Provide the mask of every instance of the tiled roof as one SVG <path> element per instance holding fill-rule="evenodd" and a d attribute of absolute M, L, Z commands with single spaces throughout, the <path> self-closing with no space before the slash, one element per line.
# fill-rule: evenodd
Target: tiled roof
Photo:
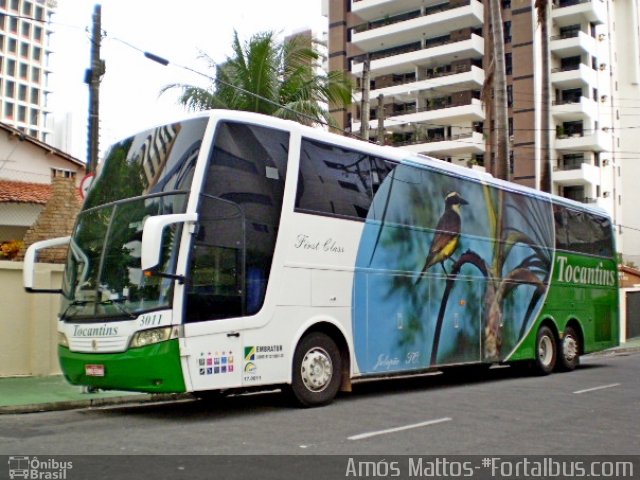
<path fill-rule="evenodd" d="M 0 180 L 0 202 L 32 203 L 41 204 L 46 204 L 51 195 L 51 185 L 45 184 L 20 182 L 4 180 Z"/>

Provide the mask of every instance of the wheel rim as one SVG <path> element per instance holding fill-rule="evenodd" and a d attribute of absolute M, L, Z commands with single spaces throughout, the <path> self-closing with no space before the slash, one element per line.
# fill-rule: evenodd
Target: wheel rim
<path fill-rule="evenodd" d="M 304 357 L 301 364 L 301 377 L 304 384 L 308 390 L 315 392 L 320 392 L 326 388 L 329 384 L 333 375 L 333 368 L 331 359 L 327 351 L 319 347 L 315 347 L 307 352 Z"/>
<path fill-rule="evenodd" d="M 538 357 L 540 362 L 543 366 L 548 367 L 551 363 L 553 359 L 553 342 L 550 337 L 545 335 L 540 340 L 538 346 Z"/>
<path fill-rule="evenodd" d="M 576 339 L 572 335 L 568 335 L 564 337 L 563 346 L 563 352 L 564 358 L 568 361 L 572 361 L 576 358 L 578 351 L 578 347 Z"/>

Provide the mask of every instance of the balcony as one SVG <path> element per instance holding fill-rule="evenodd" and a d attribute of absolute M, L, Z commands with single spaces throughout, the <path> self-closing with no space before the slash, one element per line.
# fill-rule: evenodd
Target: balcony
<path fill-rule="evenodd" d="M 587 131 L 580 133 L 575 133 L 568 135 L 557 135 L 555 142 L 555 149 L 559 150 L 578 151 L 593 151 L 598 152 L 611 150 L 612 146 L 611 135 L 605 132 L 600 130 L 596 131 Z"/>
<path fill-rule="evenodd" d="M 401 1 L 393 0 L 352 0 L 351 11 L 360 18 L 366 21 L 396 16 L 405 12 L 418 9 L 424 6 L 432 6 L 442 2 L 439 0 L 405 0 Z"/>
<path fill-rule="evenodd" d="M 455 135 L 448 138 L 442 137 L 435 137 L 429 138 L 419 137 L 411 141 L 401 143 L 393 146 L 400 146 L 413 152 L 429 155 L 436 155 L 441 154 L 447 156 L 452 156 L 464 154 L 485 154 L 485 142 L 482 133 L 473 132 L 467 134 Z"/>
<path fill-rule="evenodd" d="M 561 121 L 570 121 L 584 119 L 585 117 L 592 118 L 596 118 L 597 114 L 597 105 L 595 101 L 583 96 L 578 99 L 553 102 L 551 110 L 554 119 Z"/>
<path fill-rule="evenodd" d="M 559 185 L 565 186 L 574 185 L 600 185 L 600 172 L 598 167 L 583 162 L 576 164 L 572 163 L 555 167 L 552 176 L 553 182 Z"/>
<path fill-rule="evenodd" d="M 602 24 L 606 22 L 607 12 L 605 3 L 601 0 L 554 0 L 551 16 L 554 23 L 561 27 L 578 23 L 580 23 L 584 20 L 597 24 Z"/>
<path fill-rule="evenodd" d="M 459 90 L 468 90 L 480 88 L 484 83 L 485 77 L 484 70 L 475 66 L 470 66 L 466 71 L 439 73 L 434 73 L 430 75 L 426 79 L 408 82 L 400 81 L 396 84 L 382 88 L 377 88 L 370 91 L 370 99 L 374 103 L 377 96 L 381 94 L 386 98 L 391 97 L 406 100 L 414 97 L 422 91 L 428 90 L 433 91 L 444 88 L 448 91 Z M 361 98 L 361 92 L 357 92 L 354 96 L 354 101 L 359 102 Z"/>
<path fill-rule="evenodd" d="M 554 88 L 562 89 L 579 88 L 585 86 L 589 87 L 589 90 L 597 85 L 597 72 L 590 67 L 582 63 L 574 67 L 557 68 L 551 69 L 551 81 Z"/>
<path fill-rule="evenodd" d="M 591 56 L 597 56 L 596 51 L 596 40 L 589 35 L 581 31 L 577 31 L 550 37 L 550 49 L 553 54 L 563 58 L 582 55 L 583 53 L 587 53 Z"/>
<path fill-rule="evenodd" d="M 425 107 L 404 113 L 387 117 L 384 122 L 385 129 L 405 125 L 411 123 L 436 123 L 444 125 L 453 125 L 470 124 L 473 122 L 484 121 L 485 116 L 480 99 L 472 98 L 467 101 L 454 104 L 436 104 Z M 358 131 L 360 128 L 360 120 L 352 122 L 352 131 Z M 377 119 L 370 119 L 369 129 L 377 129 Z"/>
<path fill-rule="evenodd" d="M 354 27 L 351 40 L 352 44 L 365 51 L 373 51 L 383 45 L 391 47 L 408 43 L 416 39 L 437 37 L 449 34 L 449 32 L 469 28 L 481 27 L 483 20 L 483 4 L 475 0 L 467 0 L 463 2 L 450 3 L 426 9 L 422 15 L 419 10 L 405 13 L 374 22 L 368 22 Z"/>
<path fill-rule="evenodd" d="M 484 54 L 484 41 L 482 37 L 472 33 L 469 38 L 460 40 L 444 39 L 440 41 L 427 44 L 424 48 L 415 43 L 381 52 L 373 52 L 370 56 L 370 72 L 372 77 L 395 73 L 410 68 L 451 63 L 461 58 L 481 58 Z M 353 58 L 351 71 L 356 76 L 361 75 L 363 70 L 363 57 Z"/>

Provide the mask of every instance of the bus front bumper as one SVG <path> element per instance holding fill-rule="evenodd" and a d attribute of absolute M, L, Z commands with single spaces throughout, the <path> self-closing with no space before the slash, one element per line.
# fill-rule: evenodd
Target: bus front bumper
<path fill-rule="evenodd" d="M 66 347 L 59 346 L 58 351 L 61 368 L 66 379 L 73 385 L 89 386 L 107 390 L 120 390 L 156 393 L 178 393 L 185 392 L 185 387 L 181 365 L 178 338 L 152 345 L 128 350 L 124 352 L 114 353 L 95 353 L 73 352 Z"/>

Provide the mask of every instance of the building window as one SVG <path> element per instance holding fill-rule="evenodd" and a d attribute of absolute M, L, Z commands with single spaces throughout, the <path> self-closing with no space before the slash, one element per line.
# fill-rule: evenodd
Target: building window
<path fill-rule="evenodd" d="M 21 84 L 20 83 L 18 93 L 19 91 L 18 97 L 20 101 L 26 101 L 27 97 L 27 86 L 23 84 Z"/>
<path fill-rule="evenodd" d="M 38 26 L 35 26 L 34 29 L 34 39 L 39 42 L 43 41 L 42 40 L 42 31 L 43 33 L 42 27 Z"/>
<path fill-rule="evenodd" d="M 32 14 L 32 6 L 33 6 L 31 2 L 25 1 L 23 4 L 23 6 L 22 11 L 23 15 L 28 16 L 30 17 Z"/>
<path fill-rule="evenodd" d="M 19 106 L 18 109 L 18 121 L 21 122 L 26 122 L 26 107 L 24 106 Z"/>
<path fill-rule="evenodd" d="M 505 53 L 505 65 L 506 75 L 511 75 L 512 73 L 512 54 L 510 53 Z"/>
<path fill-rule="evenodd" d="M 5 87 L 5 96 L 10 98 L 14 98 L 15 94 L 15 83 L 12 81 L 7 81 Z"/>
<path fill-rule="evenodd" d="M 39 90 L 36 88 L 31 88 L 31 103 L 37 105 L 39 102 Z"/>
<path fill-rule="evenodd" d="M 29 44 L 24 42 L 21 42 L 20 49 L 20 55 L 24 58 L 28 58 L 29 56 Z"/>
<path fill-rule="evenodd" d="M 505 43 L 510 43 L 511 41 L 511 21 L 505 21 L 503 25 L 503 29 L 504 39 Z"/>
<path fill-rule="evenodd" d="M 32 82 L 37 83 L 41 82 L 40 81 L 40 69 L 36 67 L 33 67 L 32 70 Z"/>
<path fill-rule="evenodd" d="M 31 25 L 28 23 L 24 21 L 23 20 L 21 27 L 21 32 L 22 36 L 29 38 L 31 31 Z"/>
<path fill-rule="evenodd" d="M 29 78 L 28 77 L 28 65 L 25 63 L 20 63 L 20 68 L 19 72 L 20 78 L 25 79 Z"/>
<path fill-rule="evenodd" d="M 19 11 L 19 0 L 11 0 L 10 7 L 13 11 Z"/>
<path fill-rule="evenodd" d="M 8 51 L 15 54 L 17 51 L 17 42 L 15 39 L 11 38 L 10 37 L 8 44 Z"/>
<path fill-rule="evenodd" d="M 35 13 L 35 18 L 40 21 L 44 20 L 44 11 L 42 7 L 36 6 Z"/>
<path fill-rule="evenodd" d="M 15 60 L 11 59 L 8 59 L 7 64 L 7 74 L 10 76 L 15 77 L 16 68 L 16 64 Z"/>
<path fill-rule="evenodd" d="M 33 58 L 34 61 L 38 61 L 38 63 L 41 59 L 41 53 L 42 49 L 39 47 L 34 47 L 32 52 Z"/>
<path fill-rule="evenodd" d="M 36 109 L 31 109 L 30 114 L 30 124 L 34 126 L 37 126 L 38 124 L 38 110 Z"/>
<path fill-rule="evenodd" d="M 15 17 L 11 17 L 10 20 L 9 25 L 10 23 L 10 31 L 13 33 L 17 33 L 18 29 L 18 19 Z"/>
<path fill-rule="evenodd" d="M 5 118 L 12 119 L 13 119 L 14 113 L 14 104 L 10 102 L 5 102 L 4 113 Z"/>

